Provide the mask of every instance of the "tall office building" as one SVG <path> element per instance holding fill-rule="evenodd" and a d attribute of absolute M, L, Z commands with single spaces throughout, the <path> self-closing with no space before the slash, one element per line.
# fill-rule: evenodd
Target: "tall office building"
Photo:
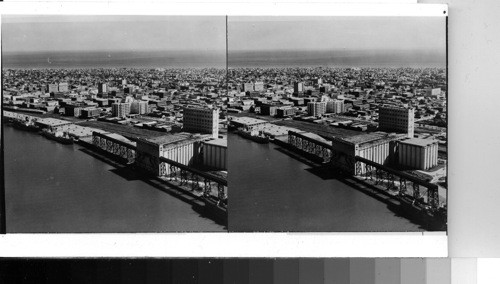
<path fill-rule="evenodd" d="M 254 84 L 252 83 L 244 83 L 243 86 L 243 90 L 244 92 L 251 91 L 249 92 L 254 91 Z"/>
<path fill-rule="evenodd" d="M 311 116 L 319 116 L 323 115 L 326 111 L 327 102 L 310 102 L 307 104 L 308 114 Z"/>
<path fill-rule="evenodd" d="M 59 83 L 58 87 L 58 91 L 61 92 L 67 92 L 69 91 L 69 87 L 68 83 L 64 82 L 63 83 Z"/>
<path fill-rule="evenodd" d="M 343 100 L 329 100 L 328 102 L 327 100 L 326 111 L 328 113 L 334 113 L 336 114 L 345 112 L 344 111 L 344 104 Z"/>
<path fill-rule="evenodd" d="M 295 82 L 294 85 L 294 94 L 299 94 L 303 92 L 304 90 L 304 84 L 301 82 Z"/>
<path fill-rule="evenodd" d="M 130 114 L 131 104 L 129 103 L 113 103 L 112 106 L 112 115 L 115 117 L 119 117 L 123 118 Z"/>
<path fill-rule="evenodd" d="M 379 130 L 389 132 L 406 133 L 409 138 L 413 138 L 414 134 L 414 108 L 407 108 L 391 106 L 383 106 L 379 108 Z"/>
<path fill-rule="evenodd" d="M 49 93 L 57 93 L 58 91 L 58 84 L 48 84 L 47 89 Z"/>
<path fill-rule="evenodd" d="M 254 85 L 254 91 L 264 91 L 264 83 L 262 82 L 255 82 Z"/>
<path fill-rule="evenodd" d="M 98 93 L 103 94 L 103 93 L 107 93 L 107 85 L 104 83 L 98 83 Z"/>
<path fill-rule="evenodd" d="M 130 113 L 133 114 L 146 114 L 148 111 L 148 103 L 149 102 L 145 101 L 136 100 L 131 103 L 131 108 Z"/>
<path fill-rule="evenodd" d="M 219 118 L 219 109 L 204 107 L 185 107 L 183 110 L 183 128 L 185 131 L 192 132 L 207 134 L 212 134 L 212 137 L 218 138 Z"/>

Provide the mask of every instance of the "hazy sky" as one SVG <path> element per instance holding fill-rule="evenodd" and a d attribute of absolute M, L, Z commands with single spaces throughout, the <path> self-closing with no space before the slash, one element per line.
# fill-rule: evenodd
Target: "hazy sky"
<path fill-rule="evenodd" d="M 445 17 L 229 17 L 229 50 L 326 50 L 324 49 L 400 50 L 438 51 L 444 54 L 446 46 L 446 30 Z"/>
<path fill-rule="evenodd" d="M 186 16 L 182 17 L 174 16 L 2 16 L 2 45 L 4 51 L 22 51 L 26 52 L 39 51 L 102 51 L 182 50 L 208 50 L 225 51 L 226 43 L 225 37 L 226 33 L 225 16 L 204 17 L 196 16 Z"/>

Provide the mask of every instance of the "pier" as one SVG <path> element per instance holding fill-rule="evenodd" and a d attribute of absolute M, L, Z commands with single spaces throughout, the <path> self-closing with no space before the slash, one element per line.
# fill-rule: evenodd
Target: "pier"
<path fill-rule="evenodd" d="M 172 187 L 170 190 L 173 195 L 185 200 L 197 201 L 194 204 L 218 222 L 227 226 L 227 180 L 222 177 L 193 168 L 160 156 L 160 167 L 164 168 L 168 167 L 170 170 L 168 176 L 164 172 L 158 176 L 152 175 L 140 167 L 136 165 L 137 149 L 136 142 L 129 140 L 121 135 L 87 127 L 77 126 L 68 121 L 63 127 L 71 130 L 78 129 L 74 136 L 77 140 L 78 144 L 86 148 L 88 154 L 101 157 L 105 156 L 107 161 L 112 161 L 113 164 L 121 165 L 127 167 L 129 172 L 133 171 L 135 175 L 140 175 L 143 180 L 149 183 L 168 185 Z M 4 111 L 3 114 L 4 122 L 16 121 L 34 121 L 42 119 L 28 115 Z"/>
<path fill-rule="evenodd" d="M 276 144 L 291 150 L 304 157 L 314 162 L 330 165 L 332 170 L 336 170 L 354 178 L 360 182 L 364 183 L 375 191 L 385 196 L 384 198 L 389 204 L 402 210 L 406 214 L 422 223 L 427 227 L 442 230 L 446 230 L 447 215 L 446 212 L 446 200 L 440 203 L 439 189 L 438 185 L 431 183 L 402 171 L 386 166 L 356 155 L 353 148 L 352 155 L 345 149 L 339 150 L 324 142 L 316 140 L 301 133 L 289 131 L 288 139 L 288 143 L 280 140 Z"/>

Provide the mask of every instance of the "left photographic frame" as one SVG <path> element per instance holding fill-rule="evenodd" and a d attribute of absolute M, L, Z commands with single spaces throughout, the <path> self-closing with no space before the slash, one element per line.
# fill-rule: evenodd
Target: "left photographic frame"
<path fill-rule="evenodd" d="M 4 148 L 6 233 L 128 233 L 151 232 L 227 232 L 227 139 L 223 103 L 226 91 L 226 16 L 154 16 L 10 15 L 2 17 L 2 126 Z"/>

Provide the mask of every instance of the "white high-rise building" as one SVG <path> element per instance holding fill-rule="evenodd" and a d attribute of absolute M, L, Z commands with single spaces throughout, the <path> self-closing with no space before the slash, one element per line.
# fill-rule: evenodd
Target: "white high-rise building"
<path fill-rule="evenodd" d="M 212 134 L 213 138 L 218 138 L 219 120 L 219 109 L 206 107 L 185 107 L 183 110 L 183 128 L 185 131 L 192 132 L 208 134 Z"/>
<path fill-rule="evenodd" d="M 112 115 L 115 117 L 119 117 L 123 118 L 130 114 L 131 104 L 129 103 L 113 103 L 112 106 Z"/>
<path fill-rule="evenodd" d="M 103 94 L 103 93 L 107 93 L 107 84 L 103 83 L 98 83 L 98 93 Z"/>
<path fill-rule="evenodd" d="M 136 100 L 131 103 L 131 108 L 130 113 L 133 114 L 144 114 L 148 113 L 148 103 L 149 102 L 145 101 Z"/>
<path fill-rule="evenodd" d="M 326 111 L 327 102 L 310 102 L 307 104 L 308 114 L 311 116 L 318 116 L 323 115 Z"/>
<path fill-rule="evenodd" d="M 254 91 L 264 91 L 264 83 L 262 82 L 255 82 L 254 85 Z"/>
<path fill-rule="evenodd" d="M 334 113 L 336 114 L 345 112 L 344 111 L 344 101 L 342 100 L 329 100 L 328 102 L 327 100 L 326 112 L 329 113 Z"/>

